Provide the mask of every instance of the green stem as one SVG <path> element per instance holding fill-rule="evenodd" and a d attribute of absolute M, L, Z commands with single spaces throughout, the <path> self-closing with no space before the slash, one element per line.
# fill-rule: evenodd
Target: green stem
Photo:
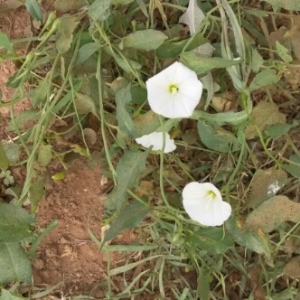
<path fill-rule="evenodd" d="M 228 181 L 226 185 L 225 194 L 227 199 L 229 198 L 230 186 L 231 182 L 233 182 L 235 177 L 237 173 L 240 168 L 243 158 L 245 150 L 245 146 L 246 142 L 245 141 L 245 137 L 243 133 L 241 133 L 243 136 L 243 141 L 239 156 L 237 164 Z"/>
<path fill-rule="evenodd" d="M 115 185 L 117 184 L 116 177 L 116 171 L 112 163 L 112 161 L 109 153 L 109 149 L 106 137 L 105 128 L 105 120 L 104 111 L 103 100 L 102 83 L 101 62 L 101 58 L 102 52 L 100 48 L 98 56 L 97 72 L 96 76 L 98 83 L 99 102 L 100 114 L 101 131 L 105 152 L 106 158 L 110 169 L 112 173 L 113 180 Z"/>
<path fill-rule="evenodd" d="M 281 169 L 281 165 L 275 157 L 267 148 L 267 146 L 264 141 L 262 134 L 260 130 L 255 123 L 254 125 L 256 129 L 261 143 L 265 152 L 269 158 L 273 161 L 274 161 L 277 166 L 277 167 Z"/>
<path fill-rule="evenodd" d="M 31 180 L 33 176 L 34 172 L 34 162 L 36 158 L 36 154 L 48 128 L 49 121 L 54 107 L 61 98 L 62 94 L 71 75 L 73 70 L 73 66 L 75 62 L 79 48 L 80 44 L 80 38 L 77 38 L 77 40 L 71 61 L 70 62 L 65 79 L 62 84 L 60 88 L 57 92 L 53 100 L 48 99 L 48 102 L 43 110 L 43 112 L 39 121 L 35 127 L 32 133 L 33 147 L 27 161 L 27 174 L 25 182 L 22 191 L 21 195 L 18 201 L 18 204 L 21 204 L 25 199 L 30 189 L 31 185 Z M 60 59 L 61 55 L 59 53 L 56 57 L 52 66 L 50 79 L 51 81 L 53 76 L 56 65 Z M 82 30 L 79 33 L 79 37 L 81 36 Z M 48 108 L 45 110 L 46 106 Z"/>
<path fill-rule="evenodd" d="M 164 187 L 164 181 L 163 177 L 164 167 L 164 157 L 165 139 L 165 134 L 163 134 L 163 144 L 162 151 L 160 151 L 160 169 L 159 173 L 160 181 L 160 189 L 162 198 L 166 207 L 168 208 L 172 207 L 169 204 L 165 194 Z M 163 120 L 161 116 L 159 116 L 159 120 L 160 120 L 161 127 L 163 127 Z"/>

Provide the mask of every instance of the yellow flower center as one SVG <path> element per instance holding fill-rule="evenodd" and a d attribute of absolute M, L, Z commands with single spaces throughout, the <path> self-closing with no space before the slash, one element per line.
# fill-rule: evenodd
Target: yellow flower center
<path fill-rule="evenodd" d="M 211 200 L 215 200 L 217 197 L 216 193 L 214 191 L 210 190 L 207 192 L 207 198 L 209 198 Z"/>
<path fill-rule="evenodd" d="M 173 95 L 177 93 L 179 89 L 177 85 L 175 84 L 171 84 L 169 87 L 169 92 Z"/>

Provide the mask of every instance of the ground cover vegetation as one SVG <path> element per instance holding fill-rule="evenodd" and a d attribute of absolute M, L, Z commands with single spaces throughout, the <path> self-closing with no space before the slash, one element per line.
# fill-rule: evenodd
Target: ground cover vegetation
<path fill-rule="evenodd" d="M 9 101 L 1 101 L 0 106 L 10 108 L 10 121 L 6 128 L 11 138 L 2 139 L 0 146 L 1 190 L 0 215 L 0 283 L 2 287 L 1 299 L 41 299 L 60 289 L 58 285 L 38 290 L 33 289 L 32 264 L 37 258 L 36 252 L 41 242 L 58 225 L 55 219 L 45 229 L 36 226 L 39 204 L 45 195 L 48 181 L 64 181 L 74 157 L 84 157 L 89 169 L 99 163 L 107 185 L 103 216 L 99 216 L 99 226 L 102 230 L 101 239 L 88 227 L 90 238 L 107 257 L 107 277 L 98 283 L 103 293 L 101 297 L 76 291 L 73 299 L 299 299 L 300 257 L 299 253 L 300 211 L 299 195 L 300 161 L 300 94 L 300 21 L 298 0 L 268 0 L 264 1 L 236 0 L 165 0 L 136 0 L 54 1 L 55 10 L 44 11 L 36 0 L 26 0 L 25 5 L 33 24 L 32 35 L 21 39 L 11 39 L 4 33 L 0 33 L 1 62 L 11 61 L 18 69 L 5 84 L 15 91 Z M 117 244 L 113 241 L 127 229 L 134 230 L 136 234 L 130 244 Z M 109 258 L 114 250 L 125 255 L 124 264 L 116 266 Z M 21 166 L 27 170 L 21 185 L 15 181 L 13 169 Z M 31 107 L 16 114 L 13 106 L 27 98 Z M 116 288 L 115 277 L 121 280 L 123 288 Z M 6 8 L 11 12 L 14 1 L 8 1 Z M 26 51 L 17 51 L 25 43 Z"/>

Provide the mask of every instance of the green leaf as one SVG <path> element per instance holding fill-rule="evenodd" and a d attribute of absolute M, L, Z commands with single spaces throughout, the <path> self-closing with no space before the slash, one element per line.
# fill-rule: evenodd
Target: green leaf
<path fill-rule="evenodd" d="M 121 232 L 125 229 L 130 228 L 137 227 L 144 218 L 151 210 L 151 209 L 147 204 L 143 204 L 136 200 L 134 200 L 134 201 L 125 207 L 116 218 L 114 222 L 110 225 L 110 227 L 106 233 L 104 238 L 103 243 L 105 243 L 113 239 L 114 238 Z"/>
<path fill-rule="evenodd" d="M 289 158 L 289 160 L 297 164 L 289 163 L 291 164 L 282 164 L 283 169 L 287 171 L 289 173 L 296 178 L 300 178 L 300 157 L 295 155 L 291 155 Z"/>
<path fill-rule="evenodd" d="M 5 33 L 1 32 L 0 33 L 0 48 L 2 48 L 2 47 L 7 49 L 9 53 L 12 53 L 13 51 L 13 44 L 9 39 Z"/>
<path fill-rule="evenodd" d="M 136 137 L 141 137 L 141 136 L 149 134 L 155 131 L 160 125 L 159 116 L 151 110 L 150 110 L 143 114 L 142 114 L 137 117 L 133 120 L 136 130 Z"/>
<path fill-rule="evenodd" d="M 133 104 L 137 104 L 141 105 L 145 103 L 147 100 L 147 91 L 146 89 L 136 85 L 133 85 L 131 88 L 132 102 Z"/>
<path fill-rule="evenodd" d="M 24 300 L 29 298 L 24 298 L 16 294 L 4 289 L 2 289 L 1 292 L 0 300 L 21 300 L 23 299 Z"/>
<path fill-rule="evenodd" d="M 210 72 L 200 78 L 203 85 L 203 90 L 204 88 L 207 92 L 206 100 L 205 101 L 204 110 L 208 110 L 207 109 L 213 98 L 216 91 L 217 91 L 221 88 L 220 87 L 217 83 L 214 82 L 213 76 L 211 72 Z"/>
<path fill-rule="evenodd" d="M 11 171 L 9 170 L 5 171 L 1 171 L 0 176 L 0 177 L 2 180 L 4 185 L 8 186 L 14 184 L 14 179 L 12 175 L 11 177 Z"/>
<path fill-rule="evenodd" d="M 10 88 L 18 88 L 23 80 L 24 83 L 29 77 L 29 72 L 24 71 L 22 74 L 18 74 L 21 73 L 18 71 L 13 74 L 13 75 L 9 77 L 6 83 L 6 86 Z"/>
<path fill-rule="evenodd" d="M 9 160 L 7 156 L 3 146 L 2 141 L 0 143 L 0 170 L 6 171 L 8 168 L 9 164 Z"/>
<path fill-rule="evenodd" d="M 35 216 L 29 213 L 24 209 L 16 205 L 3 203 L 0 203 L 0 242 L 18 242 L 28 237 L 32 236 L 32 234 L 29 230 L 29 225 L 35 222 L 36 220 Z"/>
<path fill-rule="evenodd" d="M 62 97 L 56 104 L 52 110 L 52 113 L 55 114 L 59 112 L 62 109 L 69 104 L 70 101 L 72 101 L 74 93 L 78 92 L 81 88 L 83 83 L 83 81 L 80 81 L 73 85 L 73 90 L 68 91 L 67 94 Z M 75 101 L 76 103 L 76 100 Z"/>
<path fill-rule="evenodd" d="M 11 122 L 10 122 L 8 127 L 8 131 L 15 131 L 15 124 L 17 125 L 19 129 L 23 130 L 25 129 L 25 125 L 30 121 L 35 121 L 39 118 L 40 114 L 40 111 L 36 110 L 26 110 L 21 112 L 20 112 L 15 119 L 15 123 Z"/>
<path fill-rule="evenodd" d="M 205 57 L 201 57 L 197 56 L 194 52 L 186 52 L 180 55 L 180 61 L 185 65 L 196 72 L 198 74 L 204 74 L 214 69 L 223 68 L 227 68 L 235 65 L 240 64 L 240 60 L 226 60 L 222 58 L 216 57 L 209 58 Z"/>
<path fill-rule="evenodd" d="M 235 112 L 229 111 L 229 112 L 213 114 L 207 113 L 202 110 L 195 110 L 190 118 L 196 120 L 204 120 L 212 124 L 216 124 L 220 126 L 230 124 L 235 126 L 245 122 L 249 119 L 249 115 L 252 110 L 252 101 L 250 96 L 247 90 L 244 91 L 244 92 L 240 94 L 240 102 L 245 106 L 243 111 Z"/>
<path fill-rule="evenodd" d="M 198 277 L 197 282 L 198 286 L 197 289 L 197 293 L 199 297 L 199 299 L 204 300 L 210 300 L 210 282 L 211 282 L 213 278 L 212 278 L 210 270 L 205 269 L 202 267 L 201 267 L 199 276 Z"/>
<path fill-rule="evenodd" d="M 82 63 L 97 51 L 99 50 L 100 46 L 98 43 L 87 43 L 80 47 L 79 51 L 78 52 L 76 61 L 74 65 L 75 66 L 76 66 Z"/>
<path fill-rule="evenodd" d="M 114 214 L 116 210 L 116 190 L 113 190 L 106 198 L 103 205 L 104 211 L 104 218 L 109 218 L 114 215 Z"/>
<path fill-rule="evenodd" d="M 262 233 L 258 231 L 249 231 L 245 229 L 244 225 L 233 216 L 225 223 L 225 226 L 228 231 L 232 236 L 237 243 L 259 254 L 264 254 L 269 257 L 270 257 L 270 251 L 269 242 L 267 236 Z"/>
<path fill-rule="evenodd" d="M 34 106 L 41 104 L 44 100 L 46 100 L 48 90 L 49 86 L 49 82 L 47 80 L 44 80 L 40 81 L 38 86 L 30 92 L 30 96 L 33 107 Z"/>
<path fill-rule="evenodd" d="M 210 228 L 202 228 L 198 230 L 194 230 L 192 234 L 186 235 L 185 242 L 197 247 L 202 250 L 208 251 L 209 253 L 220 254 L 224 253 L 230 248 L 234 245 L 234 243 L 230 235 L 224 235 L 224 230 L 221 228 L 212 227 Z"/>
<path fill-rule="evenodd" d="M 129 84 L 125 87 L 123 87 L 117 90 L 115 97 L 115 99 L 117 106 L 116 112 L 116 116 L 120 130 L 131 137 L 135 137 L 135 127 L 133 121 L 131 117 L 129 105 L 132 99 L 131 94 L 131 85 Z"/>
<path fill-rule="evenodd" d="M 163 32 L 151 29 L 145 29 L 147 30 L 136 31 L 132 33 L 131 33 L 123 38 L 121 43 L 120 46 L 121 49 L 126 48 L 134 48 L 136 49 L 148 51 L 155 50 L 160 47 L 167 38 L 168 38 Z"/>
<path fill-rule="evenodd" d="M 280 195 L 281 196 L 275 196 L 272 198 L 263 202 L 260 206 L 251 212 L 248 216 L 246 220 L 245 225 L 249 230 L 256 230 L 261 229 L 268 233 L 272 231 L 278 227 L 281 223 L 288 221 L 295 223 L 300 222 L 300 204 L 295 202 L 291 201 L 288 197 Z"/>
<path fill-rule="evenodd" d="M 18 295 L 13 293 L 8 290 L 4 289 L 2 289 L 1 292 L 0 300 L 18 300 L 27 299 L 29 298 L 24 298 Z"/>
<path fill-rule="evenodd" d="M 267 126 L 265 130 L 265 134 L 275 140 L 281 137 L 285 134 L 289 132 L 292 128 L 299 126 L 300 122 L 296 120 L 293 120 L 291 124 L 276 124 Z"/>
<path fill-rule="evenodd" d="M 73 38 L 73 33 L 79 23 L 80 22 L 76 21 L 75 17 L 65 16 L 61 17 L 61 22 L 58 31 L 58 38 L 56 42 L 56 47 L 59 53 L 65 53 L 70 49 Z"/>
<path fill-rule="evenodd" d="M 124 155 L 119 161 L 116 170 L 117 175 L 116 198 L 116 207 L 118 211 L 120 211 L 125 199 L 126 199 L 127 189 L 131 187 L 135 183 L 138 178 L 144 171 L 146 167 L 146 160 L 148 155 L 148 151 L 143 152 L 137 151 L 125 151 Z"/>
<path fill-rule="evenodd" d="M 37 210 L 39 202 L 41 201 L 45 194 L 45 185 L 42 179 L 35 179 L 31 184 L 29 191 L 29 198 L 31 205 L 31 211 L 34 212 Z"/>
<path fill-rule="evenodd" d="M 251 190 L 246 203 L 247 207 L 255 208 L 259 206 L 263 201 L 273 197 L 283 187 L 287 180 L 287 175 L 285 171 L 281 170 L 277 170 L 273 168 L 268 169 L 264 170 L 259 169 L 255 174 L 251 182 Z"/>
<path fill-rule="evenodd" d="M 147 7 L 145 3 L 145 0 L 136 0 L 137 3 L 140 9 L 143 13 L 145 16 L 146 17 L 149 19 L 148 11 Z"/>
<path fill-rule="evenodd" d="M 41 144 L 38 151 L 38 163 L 41 167 L 45 167 L 51 162 L 52 156 L 52 146 L 48 144 L 49 145 Z"/>
<path fill-rule="evenodd" d="M 164 43 L 157 49 L 156 54 L 159 58 L 168 58 L 177 57 L 182 51 L 185 47 L 185 51 L 191 51 L 204 44 L 208 42 L 209 42 L 209 40 L 205 38 L 201 32 L 198 32 L 197 34 L 192 37 L 189 38 L 178 42 L 171 41 L 167 41 Z"/>
<path fill-rule="evenodd" d="M 43 17 L 41 9 L 39 4 L 37 0 L 25 0 L 25 5 L 27 10 L 31 15 L 31 16 L 37 20 L 42 21 Z"/>
<path fill-rule="evenodd" d="M 293 61 L 293 59 L 291 55 L 289 54 L 289 50 L 278 42 L 277 40 L 276 42 L 276 47 L 277 53 L 285 63 L 289 63 Z"/>
<path fill-rule="evenodd" d="M 276 10 L 281 7 L 287 10 L 296 10 L 294 11 L 300 10 L 300 2 L 297 0 L 260 0 L 267 2 L 272 5 L 275 10 Z"/>
<path fill-rule="evenodd" d="M 114 54 L 113 56 L 115 60 L 119 67 L 121 67 L 125 72 L 130 73 L 132 72 L 132 68 L 134 70 L 140 70 L 142 67 L 142 65 L 137 62 L 127 58 L 125 59 L 122 57 L 118 55 Z"/>
<path fill-rule="evenodd" d="M 76 93 L 76 97 L 74 99 L 74 104 L 76 108 L 78 114 L 87 114 L 91 112 L 96 115 L 96 107 L 94 102 L 92 98 L 86 95 L 80 93 Z"/>
<path fill-rule="evenodd" d="M 174 119 L 169 119 L 167 120 L 154 131 L 159 132 L 168 132 L 173 128 L 177 126 L 181 121 L 183 119 L 176 118 Z"/>
<path fill-rule="evenodd" d="M 97 66 L 98 62 L 97 55 L 93 55 L 91 56 L 85 60 L 85 62 L 78 65 L 74 67 L 73 75 L 74 75 L 79 79 L 83 80 L 88 75 L 90 79 L 83 84 L 83 88 L 84 90 L 84 86 L 90 86 L 97 82 L 96 78 L 91 76 L 96 75 L 97 70 Z M 99 92 L 98 91 L 94 91 L 93 95 L 94 94 Z M 105 75 L 104 80 L 108 81 Z M 69 56 L 70 52 L 69 50 L 68 54 Z"/>
<path fill-rule="evenodd" d="M 0 243 L 0 269 L 3 272 L 0 272 L 0 285 L 4 286 L 11 282 L 23 282 L 30 285 L 31 283 L 31 278 L 32 274 L 31 263 L 20 243 Z"/>
<path fill-rule="evenodd" d="M 280 79 L 281 76 L 277 74 L 276 70 L 272 69 L 266 69 L 256 74 L 249 87 L 250 92 L 251 91 L 256 90 L 262 87 L 264 87 L 277 83 Z"/>
<path fill-rule="evenodd" d="M 230 25 L 232 29 L 233 36 L 235 44 L 235 50 L 239 56 L 241 60 L 242 66 L 243 69 L 244 67 L 246 56 L 246 52 L 245 45 L 246 39 L 240 25 L 240 19 L 238 15 L 235 11 L 234 11 L 232 6 L 227 4 L 228 5 L 224 5 L 224 9 L 226 12 L 226 17 L 228 17 Z M 240 68 L 229 68 L 228 72 L 232 78 L 233 82 L 233 83 L 236 87 L 240 86 L 241 82 L 241 76 L 237 74 L 240 72 Z M 227 42 L 222 42 L 223 47 L 221 46 L 223 48 L 222 52 L 223 57 L 231 58 L 231 53 L 230 46 L 228 50 L 227 46 L 223 46 Z M 225 47 L 227 48 L 225 51 Z"/>
<path fill-rule="evenodd" d="M 13 187 L 7 188 L 5 192 L 6 195 L 9 195 L 13 197 L 13 198 L 12 202 L 15 203 L 17 202 L 21 194 L 22 190 L 23 189 L 19 186 L 15 186 Z"/>
<path fill-rule="evenodd" d="M 257 17 L 262 18 L 266 18 L 268 15 L 268 13 L 259 9 L 255 9 L 253 8 L 247 7 L 247 13 L 248 13 Z"/>
<path fill-rule="evenodd" d="M 264 61 L 262 57 L 258 51 L 256 50 L 258 49 L 252 49 L 251 67 L 251 69 L 256 73 L 258 72 L 262 65 L 263 65 Z"/>
<path fill-rule="evenodd" d="M 267 126 L 279 123 L 285 123 L 286 118 L 284 114 L 280 113 L 277 105 L 273 103 L 269 102 L 262 101 L 258 103 L 258 104 L 252 111 L 250 115 L 250 116 L 255 124 L 256 125 L 250 125 L 245 128 L 245 135 L 247 139 L 252 139 L 256 137 L 258 133 L 257 132 L 258 129 L 262 133 Z"/>
<path fill-rule="evenodd" d="M 202 143 L 208 148 L 218 152 L 225 153 L 234 152 L 239 150 L 241 145 L 235 136 L 230 132 L 220 127 L 213 126 L 201 120 L 199 120 L 197 124 L 198 132 Z"/>
<path fill-rule="evenodd" d="M 103 48 L 104 52 L 105 52 L 113 57 L 118 66 L 124 70 L 125 72 L 130 73 L 132 72 L 132 68 L 134 70 L 138 70 L 142 68 L 142 65 L 137 62 L 127 58 L 124 58 L 112 51 L 111 50 L 108 46 L 106 46 Z"/>
<path fill-rule="evenodd" d="M 111 0 L 95 0 L 90 6 L 88 12 L 91 18 L 95 21 L 103 21 L 107 19 L 110 15 L 110 9 L 109 9 L 111 2 Z"/>

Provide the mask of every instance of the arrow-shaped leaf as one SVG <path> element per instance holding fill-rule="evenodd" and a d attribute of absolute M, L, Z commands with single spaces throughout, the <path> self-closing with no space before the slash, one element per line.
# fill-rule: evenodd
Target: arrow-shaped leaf
<path fill-rule="evenodd" d="M 201 9 L 198 7 L 197 2 L 196 0 L 190 0 L 189 3 L 189 5 L 187 11 L 180 17 L 179 22 L 188 25 L 190 30 L 191 35 L 192 35 L 197 32 L 196 31 L 199 26 L 203 20 L 204 20 L 205 16 Z"/>
<path fill-rule="evenodd" d="M 125 199 L 126 199 L 127 189 L 133 185 L 137 179 L 139 175 L 143 173 L 146 167 L 146 159 L 148 155 L 148 151 L 143 152 L 139 151 L 126 151 L 123 156 L 120 160 L 117 166 L 116 172 L 117 172 L 116 200 L 116 207 L 119 212 Z"/>
<path fill-rule="evenodd" d="M 31 278 L 32 274 L 31 263 L 27 255 L 22 247 L 19 243 L 0 243 L 0 270 L 2 270 L 0 273 L 0 285 L 3 286 L 11 282 L 23 282 L 27 284 L 31 284 Z"/>

